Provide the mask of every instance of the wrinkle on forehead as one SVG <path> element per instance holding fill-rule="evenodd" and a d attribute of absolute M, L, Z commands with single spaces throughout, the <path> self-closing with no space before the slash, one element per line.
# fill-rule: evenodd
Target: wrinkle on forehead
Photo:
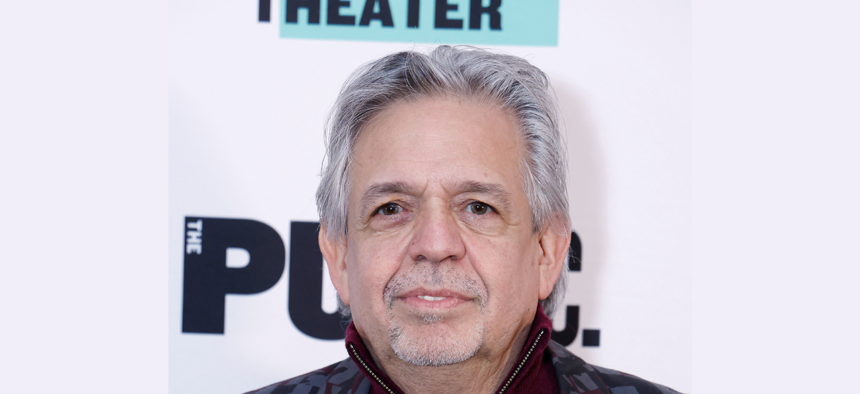
<path fill-rule="evenodd" d="M 468 106 L 470 118 L 483 117 L 494 122 L 502 118 L 507 118 L 506 126 L 510 125 L 515 133 L 514 138 L 492 138 L 496 149 L 514 150 L 525 145 L 519 122 L 514 112 L 492 99 L 480 96 L 466 97 L 446 94 L 444 95 L 420 96 L 406 100 L 402 99 L 389 104 L 364 123 L 353 147 L 353 155 L 366 133 L 383 128 L 397 127 L 399 129 L 408 129 L 421 128 L 417 124 L 419 120 L 437 122 L 443 121 L 445 126 L 456 125 L 461 126 L 456 119 L 451 120 L 445 113 Z M 404 107 L 414 107 L 419 106 L 425 111 L 439 110 L 443 115 L 435 117 L 424 117 L 414 111 L 406 113 L 400 110 Z M 425 142 L 440 135 L 431 132 L 423 135 Z M 390 123 L 389 118 L 402 118 L 409 117 L 395 124 Z M 451 142 L 456 143 L 460 141 L 437 139 L 437 142 Z M 423 155 L 416 155 L 412 160 L 421 160 Z M 377 146 L 373 149 L 384 149 L 384 146 Z M 501 133 L 498 133 L 497 137 L 507 137 Z M 503 146 L 499 146 L 499 143 L 509 142 Z"/>

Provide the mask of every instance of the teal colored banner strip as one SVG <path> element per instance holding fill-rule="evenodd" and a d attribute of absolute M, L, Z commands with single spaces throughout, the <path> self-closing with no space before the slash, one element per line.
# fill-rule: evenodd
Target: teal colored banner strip
<path fill-rule="evenodd" d="M 476 44 L 542 46 L 557 46 L 559 0 L 322 0 L 281 0 L 280 14 L 272 17 L 280 21 L 280 38 L 296 38 L 342 40 L 427 43 L 438 44 Z M 472 10 L 483 7 L 479 21 L 471 17 Z M 417 27 L 407 26 L 411 21 L 413 25 L 417 19 Z M 417 11 L 408 7 L 418 4 Z"/>

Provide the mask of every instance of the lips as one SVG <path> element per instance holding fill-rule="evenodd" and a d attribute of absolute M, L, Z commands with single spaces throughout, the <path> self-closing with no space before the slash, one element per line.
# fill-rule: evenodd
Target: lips
<path fill-rule="evenodd" d="M 467 296 L 461 293 L 449 290 L 430 290 L 419 288 L 400 294 L 397 299 L 404 302 L 409 306 L 420 309 L 433 309 L 437 310 L 453 308 L 464 303 L 472 301 L 473 297 Z"/>

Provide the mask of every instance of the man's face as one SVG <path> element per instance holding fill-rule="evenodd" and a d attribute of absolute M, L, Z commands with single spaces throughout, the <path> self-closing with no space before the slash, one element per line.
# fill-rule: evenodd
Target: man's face
<path fill-rule="evenodd" d="M 345 303 L 350 305 L 357 330 L 379 358 L 390 358 L 395 354 L 401 359 L 416 365 L 445 365 L 476 357 L 497 357 L 511 347 L 519 333 L 532 322 L 539 296 L 546 297 L 546 284 L 541 281 L 541 233 L 533 233 L 529 204 L 523 188 L 519 164 L 525 152 L 514 117 L 493 104 L 448 97 L 441 97 L 399 102 L 382 111 L 364 128 L 355 145 L 348 211 L 348 236 L 338 245 L 341 264 L 334 264 L 333 281 Z"/>

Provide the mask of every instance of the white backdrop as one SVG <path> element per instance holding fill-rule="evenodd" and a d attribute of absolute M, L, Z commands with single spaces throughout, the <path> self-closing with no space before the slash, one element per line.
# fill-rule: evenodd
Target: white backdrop
<path fill-rule="evenodd" d="M 0 86 L 0 248 L 3 252 L 0 298 L 4 324 L 0 325 L 0 392 L 65 391 L 151 393 L 168 392 L 168 335 L 171 341 L 173 392 L 237 392 L 233 385 L 251 369 L 235 356 L 235 372 L 223 367 L 207 369 L 202 356 L 177 365 L 176 261 L 178 214 L 168 218 L 168 66 L 171 42 L 182 37 L 175 27 L 168 36 L 168 3 L 164 0 L 140 3 L 103 0 L 0 2 L 0 42 L 4 52 Z M 855 110 L 860 104 L 860 58 L 856 50 L 860 27 L 856 22 L 860 4 L 839 0 L 796 2 L 732 0 L 694 3 L 693 12 L 693 135 L 692 142 L 693 387 L 696 393 L 755 392 L 837 392 L 849 390 L 858 366 L 860 320 L 855 313 L 860 296 L 857 241 L 860 237 L 860 188 L 858 184 L 860 121 Z M 606 31 L 621 30 L 632 40 L 645 39 L 627 31 L 631 4 L 601 7 L 602 13 L 574 11 L 563 0 L 561 49 L 570 48 L 571 21 L 608 23 Z M 222 28 L 205 19 L 211 3 L 193 9 L 172 2 L 170 16 L 207 30 Z M 605 332 L 598 357 L 606 358 L 613 340 L 604 321 L 593 325 Z M 605 126 L 593 119 L 603 109 L 586 100 L 594 129 L 606 134 Z M 199 387 L 178 386 L 176 380 L 200 380 Z M 254 19 L 256 11 L 250 4 L 239 18 Z M 647 23 L 656 31 L 672 25 L 658 20 Z M 660 382 L 660 376 L 645 375 L 641 364 L 630 369 Z M 634 325 L 622 329 L 632 335 L 643 329 Z"/>
<path fill-rule="evenodd" d="M 357 66 L 395 51 L 414 48 L 414 44 L 280 39 L 277 24 L 257 23 L 257 2 L 174 0 L 170 12 L 169 187 L 169 389 L 175 393 L 239 393 L 318 368 L 347 357 L 341 341 L 321 341 L 305 335 L 294 327 L 287 312 L 287 269 L 275 287 L 256 295 L 227 295 L 224 334 L 182 333 L 182 308 L 184 216 L 255 219 L 274 227 L 289 249 L 290 221 L 317 221 L 313 197 L 323 153 L 322 123 L 343 81 Z M 691 34 L 689 2 L 667 1 L 649 3 L 561 1 L 557 47 L 490 47 L 526 58 L 549 74 L 559 101 L 569 144 L 571 217 L 583 244 L 582 272 L 571 272 L 566 303 L 580 306 L 580 328 L 600 329 L 600 347 L 582 347 L 580 334 L 568 348 L 591 363 L 617 369 L 685 391 L 691 391 L 692 334 L 691 275 Z M 333 294 L 324 290 L 324 309 L 332 309 Z M 279 15 L 279 4 L 272 2 L 272 15 Z M 560 315 L 555 328 L 564 328 Z"/>

